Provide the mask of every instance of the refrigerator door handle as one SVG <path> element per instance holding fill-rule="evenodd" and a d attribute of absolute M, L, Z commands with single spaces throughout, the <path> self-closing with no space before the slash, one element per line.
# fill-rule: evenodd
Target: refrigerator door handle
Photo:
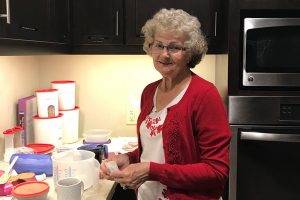
<path fill-rule="evenodd" d="M 245 131 L 241 131 L 241 140 L 245 140 L 262 141 L 266 141 L 285 142 L 300 142 L 300 134 L 285 134 L 269 133 L 259 132 L 255 132 L 249 131 L 251 132 Z"/>

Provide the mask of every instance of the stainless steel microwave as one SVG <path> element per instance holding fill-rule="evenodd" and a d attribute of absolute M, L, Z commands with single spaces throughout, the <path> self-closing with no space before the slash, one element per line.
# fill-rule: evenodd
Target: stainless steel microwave
<path fill-rule="evenodd" d="M 243 41 L 243 59 L 242 68 L 243 66 L 242 74 L 243 86 L 266 87 L 300 87 L 300 18 L 244 18 Z"/>

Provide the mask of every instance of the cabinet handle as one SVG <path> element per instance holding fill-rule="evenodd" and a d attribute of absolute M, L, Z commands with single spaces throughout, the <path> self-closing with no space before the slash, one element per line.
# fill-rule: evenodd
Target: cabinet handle
<path fill-rule="evenodd" d="M 11 22 L 10 13 L 10 0 L 6 0 L 6 13 L 4 14 L 0 14 L 0 17 L 6 18 L 7 25 L 8 24 L 12 23 Z"/>
<path fill-rule="evenodd" d="M 25 30 L 32 31 L 37 31 L 38 29 L 37 28 L 33 28 L 24 26 L 21 26 L 20 28 Z"/>
<path fill-rule="evenodd" d="M 116 11 L 116 24 L 115 35 L 118 36 L 119 34 L 119 11 Z"/>
<path fill-rule="evenodd" d="M 93 36 L 89 36 L 87 37 L 88 41 L 90 41 L 94 43 L 102 43 L 104 39 L 105 39 L 107 38 L 96 36 L 98 35 L 91 35 Z"/>
<path fill-rule="evenodd" d="M 217 35 L 217 26 L 218 16 L 218 12 L 215 12 L 214 17 L 214 34 L 215 38 Z"/>

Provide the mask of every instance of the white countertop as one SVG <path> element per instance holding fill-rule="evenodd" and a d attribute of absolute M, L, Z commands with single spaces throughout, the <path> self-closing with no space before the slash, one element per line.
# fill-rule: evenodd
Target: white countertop
<path fill-rule="evenodd" d="M 92 187 L 84 191 L 83 196 L 83 200 L 94 200 L 98 199 L 105 200 L 110 200 L 112 197 L 116 184 L 114 181 L 112 181 L 101 179 L 98 184 L 98 185 Z M 54 187 L 52 178 L 47 178 L 46 182 L 50 185 L 50 189 L 49 191 L 47 200 L 55 200 L 57 199 L 55 189 Z"/>
<path fill-rule="evenodd" d="M 116 188 L 116 183 L 112 181 L 106 180 L 99 180 L 99 184 L 96 186 L 94 186 L 84 191 L 83 198 L 83 200 L 97 200 L 95 199 L 104 200 L 111 200 L 112 197 L 114 192 L 115 186 Z M 47 198 L 47 200 L 56 200 L 57 198 L 54 186 L 53 187 L 53 182 L 52 178 L 47 178 L 46 182 L 49 184 L 50 188 Z M 12 200 L 13 198 L 14 197 L 8 196 L 4 197 L 0 196 L 0 200 Z"/>
<path fill-rule="evenodd" d="M 84 191 L 83 198 L 83 200 L 94 200 L 98 199 L 105 200 L 109 200 L 111 199 L 114 192 L 114 190 L 117 184 L 113 181 L 106 180 L 102 179 L 99 179 L 99 183 L 97 185 L 90 188 Z M 123 153 L 127 152 L 126 150 L 122 149 L 122 145 L 123 146 L 129 142 L 134 142 L 138 140 L 134 137 L 115 137 L 111 139 L 111 143 L 109 145 L 108 143 L 108 148 L 109 152 L 116 152 Z M 55 200 L 57 199 L 54 185 L 52 177 L 48 177 L 45 181 L 49 184 L 50 188 L 47 200 Z M 8 166 L 8 164 L 4 162 L 0 162 L 0 168 L 1 170 L 5 170 Z M 11 196 L 3 197 L 0 196 L 0 200 L 9 200 L 13 199 Z M 69 145 L 70 148 L 75 147 L 78 145 L 76 144 L 72 144 L 74 145 Z"/>

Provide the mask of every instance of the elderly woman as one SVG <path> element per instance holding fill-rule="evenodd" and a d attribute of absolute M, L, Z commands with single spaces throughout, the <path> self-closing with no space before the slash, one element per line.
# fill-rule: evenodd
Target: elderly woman
<path fill-rule="evenodd" d="M 138 119 L 137 126 L 138 139 L 139 143 L 138 148 L 132 152 L 111 156 L 108 160 L 115 160 L 120 170 L 110 173 L 104 161 L 101 166 L 102 176 L 118 182 L 125 187 L 136 190 L 138 199 L 148 200 L 165 199 L 181 199 L 213 200 L 219 199 L 223 191 L 229 173 L 229 145 L 231 136 L 225 111 L 220 97 L 214 85 L 193 73 L 190 69 L 200 62 L 207 50 L 207 43 L 200 29 L 200 24 L 197 18 L 190 15 L 182 10 L 168 9 L 162 9 L 151 19 L 147 21 L 142 30 L 145 36 L 144 49 L 153 59 L 155 69 L 162 75 L 162 79 L 154 82 L 145 87 L 141 97 L 141 112 Z"/>

